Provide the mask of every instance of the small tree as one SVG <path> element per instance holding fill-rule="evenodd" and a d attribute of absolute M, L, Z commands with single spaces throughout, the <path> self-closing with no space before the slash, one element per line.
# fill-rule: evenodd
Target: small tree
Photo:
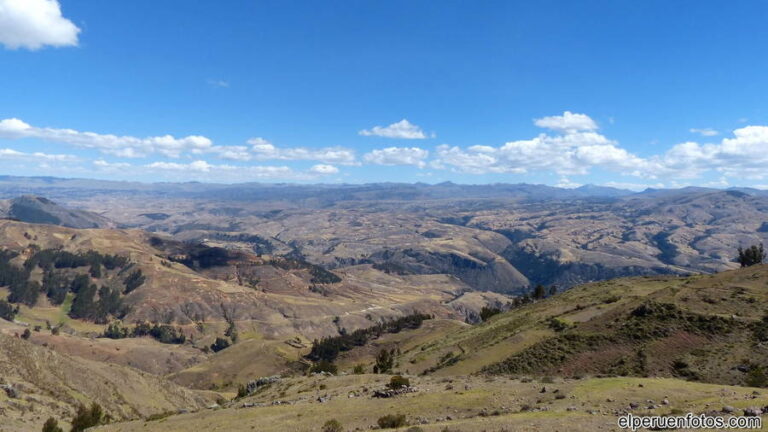
<path fill-rule="evenodd" d="M 543 285 L 539 284 L 534 289 L 532 295 L 533 298 L 537 300 L 542 299 L 546 297 L 546 289 Z"/>
<path fill-rule="evenodd" d="M 72 419 L 72 427 L 71 432 L 81 432 L 86 429 L 101 424 L 103 413 L 101 406 L 94 402 L 89 409 L 83 405 L 79 405 L 76 416 Z"/>
<path fill-rule="evenodd" d="M 753 245 L 746 249 L 739 247 L 738 252 L 737 262 L 739 262 L 742 267 L 748 267 L 753 265 L 760 264 L 766 259 L 766 254 L 764 250 L 763 244 L 762 243 L 758 245 Z"/>
<path fill-rule="evenodd" d="M 56 419 L 52 417 L 49 417 L 44 424 L 42 430 L 42 432 L 63 432 L 62 428 L 58 426 L 58 423 Z"/>
<path fill-rule="evenodd" d="M 394 350 L 388 351 L 390 350 L 382 349 L 378 354 L 376 358 L 376 362 L 374 368 L 374 373 L 378 373 L 382 374 L 387 373 L 391 371 L 394 365 Z"/>
<path fill-rule="evenodd" d="M 493 316 L 500 313 L 502 311 L 498 308 L 494 307 L 489 307 L 485 306 L 480 310 L 480 315 L 481 321 L 486 321 Z"/>

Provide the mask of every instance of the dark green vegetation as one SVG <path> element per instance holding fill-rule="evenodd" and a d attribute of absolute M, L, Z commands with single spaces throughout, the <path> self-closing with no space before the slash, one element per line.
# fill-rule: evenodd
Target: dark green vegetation
<path fill-rule="evenodd" d="M 342 329 L 341 334 L 337 336 L 329 337 L 314 341 L 311 351 L 306 357 L 313 361 L 319 361 L 323 360 L 331 362 L 335 360 L 341 352 L 351 350 L 352 348 L 365 345 L 369 340 L 377 338 L 386 333 L 397 333 L 405 329 L 415 329 L 419 328 L 424 320 L 431 319 L 431 315 L 415 312 L 409 315 L 394 319 L 388 320 L 374 326 L 358 330 L 348 333 Z"/>
<path fill-rule="evenodd" d="M 46 421 L 43 426 L 42 431 L 43 432 L 63 432 L 62 428 L 58 426 L 58 422 L 55 418 L 51 417 L 46 420 Z"/>
<path fill-rule="evenodd" d="M 738 252 L 737 261 L 740 263 L 741 267 L 747 267 L 758 264 L 762 264 L 766 258 L 766 254 L 764 250 L 763 244 L 762 243 L 758 245 L 752 245 L 746 249 L 738 248 Z"/>
<path fill-rule="evenodd" d="M 99 404 L 93 403 L 89 408 L 84 405 L 80 405 L 75 416 L 72 421 L 72 427 L 71 432 L 81 432 L 91 427 L 101 424 L 104 419 L 104 416 L 102 408 Z"/>
<path fill-rule="evenodd" d="M 162 343 L 171 344 L 182 344 L 186 341 L 186 337 L 181 329 L 170 325 L 156 323 L 152 324 L 145 322 L 139 322 L 131 329 L 124 327 L 118 322 L 114 322 L 109 324 L 102 335 L 104 337 L 114 339 L 119 339 L 131 337 L 138 337 L 149 336 Z"/>
<path fill-rule="evenodd" d="M 125 257 L 100 253 L 92 250 L 78 253 L 74 253 L 59 249 L 42 249 L 32 245 L 28 251 L 31 256 L 25 260 L 16 251 L 4 250 L 0 251 L 0 286 L 7 286 L 9 290 L 8 302 L 25 304 L 31 307 L 35 305 L 40 295 L 46 295 L 52 304 L 58 305 L 64 302 L 68 294 L 72 293 L 74 297 L 69 314 L 72 318 L 89 320 L 99 323 L 106 323 L 109 317 L 123 317 L 127 312 L 127 308 L 123 305 L 122 297 L 144 284 L 145 278 L 139 269 L 131 271 L 132 265 Z M 34 275 L 39 272 L 43 275 L 39 278 Z"/>

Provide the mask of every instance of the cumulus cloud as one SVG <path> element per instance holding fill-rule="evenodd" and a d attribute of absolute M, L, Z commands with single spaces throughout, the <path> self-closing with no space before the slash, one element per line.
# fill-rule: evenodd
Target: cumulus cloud
<path fill-rule="evenodd" d="M 278 147 L 263 138 L 257 138 L 248 139 L 248 144 L 252 145 L 251 149 L 254 154 L 254 159 L 259 160 L 310 160 L 324 162 L 329 164 L 352 165 L 358 164 L 353 150 L 342 147 L 328 147 L 316 149 L 312 149 L 303 147 L 287 148 Z"/>
<path fill-rule="evenodd" d="M 757 179 L 765 178 L 768 174 L 766 170 L 768 166 L 768 126 L 747 126 L 733 131 L 733 137 L 723 138 L 719 144 L 700 144 L 696 142 L 688 142 L 677 144 L 657 159 L 664 169 L 674 171 L 679 177 L 688 178 L 695 178 L 707 171 L 714 171 L 727 176 L 736 176 Z"/>
<path fill-rule="evenodd" d="M 539 127 L 567 133 L 582 131 L 590 131 L 598 129 L 596 122 L 585 114 L 573 113 L 566 111 L 560 116 L 552 116 L 535 119 L 534 124 Z"/>
<path fill-rule="evenodd" d="M 429 155 L 429 151 L 416 147 L 390 147 L 382 149 L 376 149 L 368 153 L 363 156 L 364 161 L 370 163 L 380 165 L 414 165 L 422 168 L 426 166 L 425 160 Z"/>
<path fill-rule="evenodd" d="M 411 123 L 406 118 L 400 121 L 385 127 L 379 126 L 375 126 L 371 129 L 359 131 L 359 135 L 366 136 L 376 136 L 388 138 L 405 139 L 425 139 L 429 137 L 423 131 L 420 127 Z M 430 137 L 435 138 L 433 133 Z"/>
<path fill-rule="evenodd" d="M 455 146 L 440 145 L 437 149 L 437 157 L 433 163 L 434 167 L 449 167 L 455 171 L 474 174 L 497 173 L 513 173 L 518 174 L 543 170 L 552 171 L 562 175 L 586 174 L 594 165 L 624 172 L 628 170 L 635 171 L 642 168 L 645 163 L 642 159 L 617 146 L 615 142 L 596 132 L 590 131 L 576 131 L 572 128 L 562 135 L 551 135 L 543 134 L 528 140 L 510 141 L 499 147 L 483 146 L 472 146 L 465 150 Z"/>
<path fill-rule="evenodd" d="M 708 137 L 715 136 L 719 135 L 719 132 L 717 130 L 710 128 L 693 128 L 689 129 L 690 134 L 691 133 L 698 134 L 702 136 Z"/>
<path fill-rule="evenodd" d="M 64 46 L 77 46 L 78 40 L 79 28 L 69 20 L 63 17 L 58 0 L 0 0 L 0 43 L 10 49 L 24 48 L 34 50 L 47 46 L 59 47 Z"/>
<path fill-rule="evenodd" d="M 199 153 L 212 150 L 213 142 L 207 137 L 195 135 L 179 138 L 169 135 L 141 138 L 130 136 L 120 136 L 108 134 L 100 134 L 92 132 L 85 132 L 69 129 L 44 128 L 32 126 L 16 118 L 0 120 L 0 138 L 12 139 L 29 138 L 36 138 L 54 142 L 64 143 L 82 148 L 95 149 L 105 154 L 128 158 L 143 157 L 155 153 L 175 158 L 188 151 Z"/>
<path fill-rule="evenodd" d="M 554 134 L 543 133 L 531 139 L 511 141 L 498 147 L 477 145 L 466 148 L 445 145 L 437 146 L 435 159 L 430 162 L 434 168 L 473 174 L 504 173 L 553 172 L 562 176 L 586 175 L 594 168 L 647 179 L 696 179 L 710 172 L 722 176 L 717 184 L 725 184 L 726 178 L 738 176 L 743 178 L 760 179 L 768 177 L 768 126 L 746 126 L 733 131 L 733 136 L 724 138 L 718 143 L 703 144 L 693 141 L 676 144 L 663 153 L 641 157 L 621 147 L 619 143 L 606 137 L 598 132 L 596 123 L 588 115 L 566 112 L 561 116 L 544 117 L 533 122 L 538 126 L 553 130 Z M 638 183 L 625 183 L 633 186 L 646 185 Z M 703 135 L 714 136 L 708 132 Z"/>

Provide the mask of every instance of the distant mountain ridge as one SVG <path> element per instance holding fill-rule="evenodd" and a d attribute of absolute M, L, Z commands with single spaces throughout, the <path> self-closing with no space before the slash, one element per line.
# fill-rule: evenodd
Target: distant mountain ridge
<path fill-rule="evenodd" d="M 0 217 L 17 220 L 29 223 L 58 225 L 73 228 L 107 228 L 114 227 L 114 223 L 107 218 L 92 212 L 64 207 L 46 198 L 32 195 L 25 195 L 14 199 L 0 201 Z"/>

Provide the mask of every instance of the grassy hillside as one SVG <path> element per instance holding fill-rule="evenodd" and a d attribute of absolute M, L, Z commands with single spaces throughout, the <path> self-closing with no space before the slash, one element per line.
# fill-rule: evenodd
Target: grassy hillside
<path fill-rule="evenodd" d="M 39 431 L 47 417 L 52 416 L 65 423 L 72 418 L 78 405 L 95 402 L 101 405 L 108 416 L 114 420 L 122 420 L 142 418 L 170 411 L 175 412 L 181 409 L 196 410 L 209 405 L 216 395 L 191 391 L 152 375 L 127 367 L 67 356 L 18 338 L 0 333 L 0 384 L 12 387 L 17 394 L 0 391 L 0 405 L 2 409 L 2 430 L 25 431 Z"/>
<path fill-rule="evenodd" d="M 486 323 L 461 328 L 415 346 L 401 347 L 400 370 L 435 375 L 452 375 L 477 373 L 544 376 L 617 375 L 678 377 L 684 379 L 740 385 L 759 379 L 768 362 L 768 352 L 761 342 L 768 337 L 764 320 L 768 303 L 768 264 L 715 274 L 686 277 L 650 277 L 628 278 L 583 285 L 553 297 L 520 307 L 493 317 Z"/>
<path fill-rule="evenodd" d="M 147 431 L 277 431 L 317 432 L 328 420 L 337 419 L 347 431 L 378 429 L 377 422 L 382 416 L 403 414 L 410 425 L 417 425 L 425 432 L 459 431 L 468 432 L 518 430 L 549 430 L 590 431 L 615 429 L 617 414 L 631 411 L 636 414 L 661 414 L 718 411 L 725 406 L 741 409 L 754 406 L 764 406 L 768 401 L 768 396 L 752 394 L 757 389 L 687 382 L 675 379 L 619 378 L 541 381 L 515 380 L 499 377 L 411 377 L 411 383 L 418 391 L 387 399 L 371 397 L 374 390 L 383 388 L 390 376 L 372 375 L 352 375 L 333 377 L 314 376 L 286 379 L 268 386 L 253 396 L 235 401 L 219 409 L 173 416 L 157 421 L 135 421 L 104 426 L 96 430 L 120 432 Z"/>

